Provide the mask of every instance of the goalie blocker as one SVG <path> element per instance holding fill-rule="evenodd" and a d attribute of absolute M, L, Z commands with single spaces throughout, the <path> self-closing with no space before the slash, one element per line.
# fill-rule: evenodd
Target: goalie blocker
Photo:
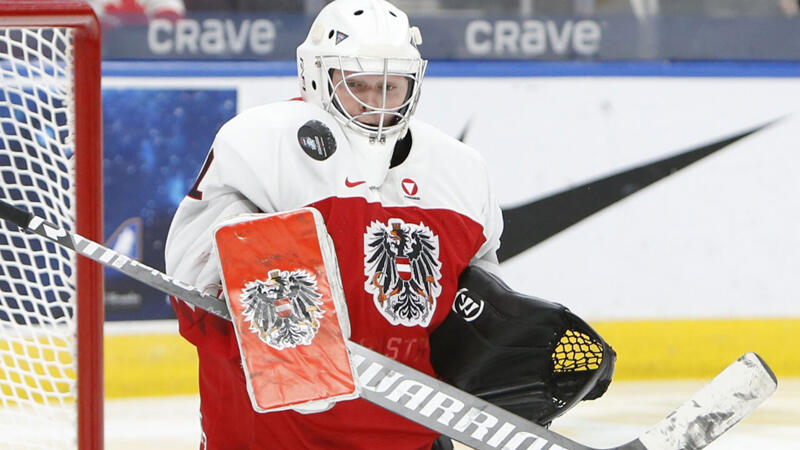
<path fill-rule="evenodd" d="M 518 415 L 541 424 L 546 425 L 581 401 L 599 398 L 606 390 L 612 378 L 616 356 L 612 348 L 585 322 L 562 305 L 514 292 L 496 276 L 478 267 L 470 266 L 462 273 L 452 311 L 446 319 L 430 336 L 431 362 L 436 372 L 444 381 Z"/>
<path fill-rule="evenodd" d="M 334 249 L 319 212 L 311 207 L 298 210 L 273 214 L 246 214 L 225 222 L 215 231 L 215 245 L 219 256 L 221 277 L 239 348 L 249 396 L 254 410 L 262 413 L 290 409 L 302 412 L 317 412 L 331 407 L 335 402 L 359 397 L 353 369 L 346 347 L 346 340 L 351 332 Z"/>

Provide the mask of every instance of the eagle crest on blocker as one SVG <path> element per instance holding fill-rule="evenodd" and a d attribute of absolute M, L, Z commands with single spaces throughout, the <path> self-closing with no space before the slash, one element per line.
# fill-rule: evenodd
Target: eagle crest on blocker
<path fill-rule="evenodd" d="M 378 221 L 374 221 L 368 226 L 364 237 L 365 259 L 365 290 L 373 296 L 374 303 L 379 312 L 393 325 L 414 326 L 428 326 L 436 308 L 437 299 L 441 292 L 440 278 L 439 239 L 425 223 L 411 224 L 399 219 L 390 219 L 386 225 Z"/>
<path fill-rule="evenodd" d="M 321 295 L 317 289 L 316 276 L 303 270 L 287 271 L 270 270 L 266 280 L 257 280 L 246 283 L 240 297 L 240 302 L 246 307 L 243 313 L 246 322 L 250 322 L 250 331 L 256 333 L 263 342 L 276 349 L 281 350 L 302 345 L 310 345 L 319 330 L 319 321 L 323 315 Z"/>

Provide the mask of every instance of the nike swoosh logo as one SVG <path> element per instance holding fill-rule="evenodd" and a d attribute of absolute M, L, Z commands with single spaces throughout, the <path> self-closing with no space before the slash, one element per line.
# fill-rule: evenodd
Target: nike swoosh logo
<path fill-rule="evenodd" d="M 733 136 L 669 157 L 610 175 L 517 207 L 503 209 L 504 230 L 501 237 L 501 246 L 498 252 L 498 260 L 502 262 L 527 250 L 615 203 L 746 137 L 780 120 L 778 119 Z M 466 130 L 461 134 L 466 135 Z"/>
<path fill-rule="evenodd" d="M 365 183 L 365 181 L 357 181 L 353 182 L 349 181 L 349 178 L 346 178 L 345 183 L 345 184 L 347 187 L 352 188 L 360 185 Z"/>

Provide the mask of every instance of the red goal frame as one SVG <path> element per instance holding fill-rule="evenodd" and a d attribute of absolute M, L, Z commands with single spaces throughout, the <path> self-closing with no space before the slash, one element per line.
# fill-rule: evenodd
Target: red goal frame
<path fill-rule="evenodd" d="M 0 2 L 0 25 L 8 27 L 65 27 L 74 28 L 75 157 L 75 175 L 76 233 L 102 243 L 102 130 L 101 75 L 101 33 L 99 23 L 91 7 L 82 0 L 8 0 Z M 79 255 L 77 261 L 77 403 L 78 449 L 83 450 L 103 449 L 103 324 L 104 318 L 103 295 L 103 273 L 100 265 Z"/>

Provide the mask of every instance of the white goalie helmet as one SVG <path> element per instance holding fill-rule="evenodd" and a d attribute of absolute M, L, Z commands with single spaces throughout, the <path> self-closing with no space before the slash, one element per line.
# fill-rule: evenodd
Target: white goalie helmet
<path fill-rule="evenodd" d="M 403 137 L 408 127 L 408 122 L 416 107 L 427 62 L 421 58 L 417 47 L 422 41 L 418 27 L 410 27 L 407 15 L 396 7 L 383 0 L 336 0 L 324 7 L 313 23 L 307 38 L 297 49 L 298 74 L 304 101 L 316 104 L 330 113 L 349 129 L 369 138 L 370 142 L 386 143 L 386 138 L 392 136 Z M 370 101 L 354 91 L 360 80 L 370 80 L 373 84 L 375 79 L 382 80 L 381 86 Z M 388 79 L 398 80 L 398 76 L 408 80 L 408 88 L 404 98 L 387 101 L 392 86 Z M 358 103 L 358 111 L 352 113 L 347 111 L 340 96 L 348 94 Z"/>

